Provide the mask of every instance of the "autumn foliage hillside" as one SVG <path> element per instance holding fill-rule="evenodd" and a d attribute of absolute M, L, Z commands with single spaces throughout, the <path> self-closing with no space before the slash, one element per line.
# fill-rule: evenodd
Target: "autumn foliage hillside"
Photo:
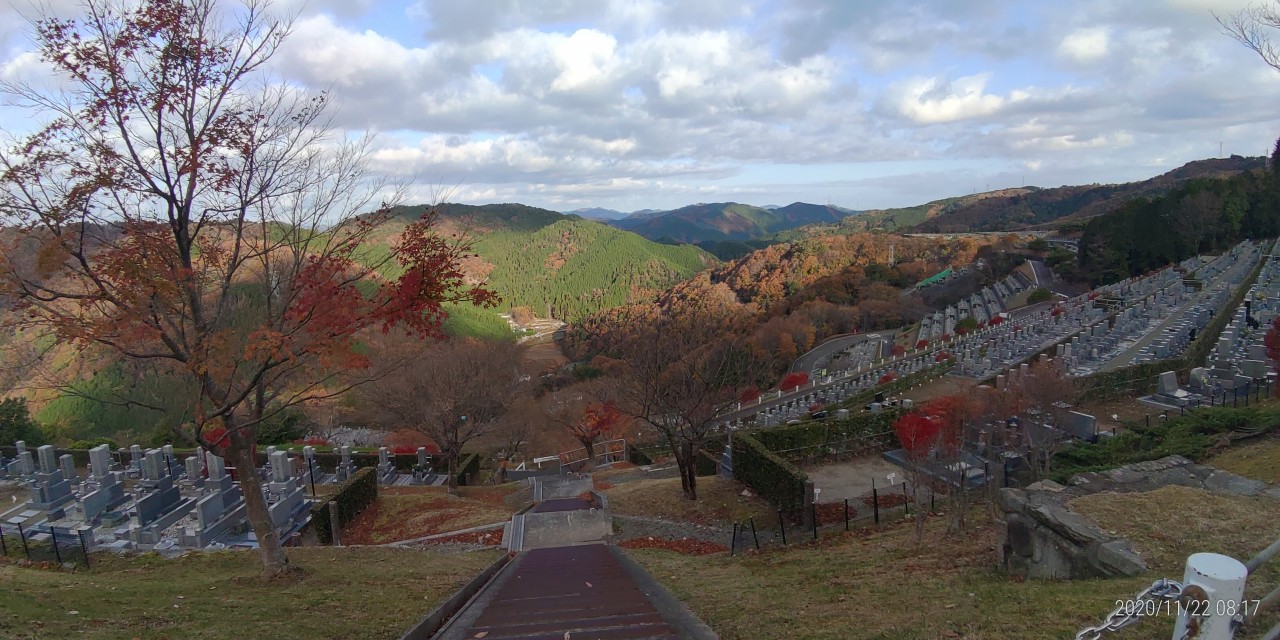
<path fill-rule="evenodd" d="M 790 366 L 795 357 L 829 336 L 850 332 L 896 328 L 916 321 L 926 311 L 917 298 L 901 295 L 903 289 L 949 266 L 970 264 L 982 245 L 975 239 L 944 240 L 865 233 L 813 237 L 795 242 L 773 245 L 679 283 L 652 300 L 592 315 L 576 325 L 565 339 L 566 355 L 583 361 L 608 351 L 613 332 L 627 332 L 626 323 L 654 314 L 677 313 L 695 308 L 711 308 L 750 318 L 751 344 L 759 359 L 770 364 L 774 382 Z"/>

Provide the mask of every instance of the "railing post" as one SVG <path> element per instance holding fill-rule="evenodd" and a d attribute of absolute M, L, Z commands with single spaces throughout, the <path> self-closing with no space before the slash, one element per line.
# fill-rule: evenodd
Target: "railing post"
<path fill-rule="evenodd" d="M 62 561 L 56 537 L 56 529 L 54 526 L 50 526 L 49 531 L 50 531 L 51 541 L 57 563 L 61 566 Z"/>
<path fill-rule="evenodd" d="M 83 530 L 78 530 L 77 533 L 85 563 L 86 569 L 90 568 L 90 562 L 86 543 Z"/>
<path fill-rule="evenodd" d="M 779 508 L 778 514 L 780 529 L 781 536 L 783 545 L 786 546 L 787 544 L 785 530 L 785 522 L 783 516 L 783 511 Z"/>
<path fill-rule="evenodd" d="M 25 537 L 25 533 L 21 524 L 18 525 L 20 537 L 25 555 L 29 561 L 31 557 L 28 544 Z"/>
<path fill-rule="evenodd" d="M 1203 595 L 1199 598 L 1192 598 L 1180 607 L 1172 636 L 1173 640 L 1182 640 L 1192 617 L 1187 614 L 1200 614 L 1195 616 L 1199 623 L 1199 629 L 1195 636 L 1198 640 L 1232 640 L 1235 630 L 1233 620 L 1244 604 L 1244 591 L 1248 571 L 1244 564 L 1228 556 L 1211 553 L 1197 553 L 1188 557 L 1183 579 L 1184 595 L 1197 586 Z"/>

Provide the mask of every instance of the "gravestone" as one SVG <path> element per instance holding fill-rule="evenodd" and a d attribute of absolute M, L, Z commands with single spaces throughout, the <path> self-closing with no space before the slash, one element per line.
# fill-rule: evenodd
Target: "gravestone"
<path fill-rule="evenodd" d="M 90 475 L 84 484 L 79 504 L 85 524 L 95 525 L 102 515 L 127 502 L 128 498 L 124 490 L 123 471 L 112 471 L 111 451 L 106 445 L 100 445 L 89 450 L 90 466 Z"/>
<path fill-rule="evenodd" d="M 142 477 L 135 490 L 134 517 L 130 527 L 130 536 L 135 544 L 153 544 L 159 542 L 164 530 L 188 515 L 194 507 L 196 499 L 183 497 L 179 488 L 174 481 L 174 476 L 167 473 L 168 468 L 163 450 L 149 448 L 142 461 Z"/>
<path fill-rule="evenodd" d="M 1095 416 L 1075 411 L 1069 411 L 1064 422 L 1064 430 L 1075 438 L 1088 441 L 1092 441 L 1096 435 L 1096 427 L 1097 421 Z"/>
<path fill-rule="evenodd" d="M 80 484 L 80 478 L 75 468 L 74 459 L 70 454 L 64 454 L 58 458 L 60 469 L 65 477 L 74 485 Z"/>
<path fill-rule="evenodd" d="M 271 479 L 273 483 L 287 483 L 291 481 L 293 477 L 292 470 L 292 465 L 287 452 L 279 451 L 275 451 L 270 454 L 269 458 L 271 473 Z"/>
<path fill-rule="evenodd" d="M 1240 369 L 1242 374 L 1247 377 L 1255 380 L 1265 378 L 1269 372 L 1269 368 L 1266 362 L 1261 360 L 1244 360 L 1240 362 Z"/>
<path fill-rule="evenodd" d="M 142 468 L 143 452 L 140 446 L 135 444 L 130 446 L 130 474 L 136 476 L 141 476 Z"/>
<path fill-rule="evenodd" d="M 194 527 L 186 527 L 182 534 L 183 546 L 202 548 L 215 542 L 221 536 L 245 524 L 247 508 L 239 485 L 235 484 L 225 472 L 225 463 L 221 457 L 206 453 L 205 461 L 208 472 L 208 478 L 204 488 L 204 493 L 195 503 L 196 522 Z"/>
<path fill-rule="evenodd" d="M 340 452 L 340 462 L 335 472 L 336 480 L 341 481 L 348 479 L 355 473 L 356 467 L 351 456 L 351 447 L 344 445 L 335 452 Z"/>
<path fill-rule="evenodd" d="M 181 483 L 183 487 L 198 489 L 203 487 L 204 483 L 203 472 L 200 459 L 195 456 L 189 456 L 183 460 L 184 470 L 184 477 Z"/>
<path fill-rule="evenodd" d="M 36 495 L 30 502 L 33 509 L 46 512 L 49 521 L 61 519 L 64 514 L 63 506 L 73 501 L 71 482 L 64 477 L 57 461 L 55 448 L 49 444 L 38 448 L 39 467 L 34 474 Z M 31 452 L 24 451 L 28 459 Z"/>

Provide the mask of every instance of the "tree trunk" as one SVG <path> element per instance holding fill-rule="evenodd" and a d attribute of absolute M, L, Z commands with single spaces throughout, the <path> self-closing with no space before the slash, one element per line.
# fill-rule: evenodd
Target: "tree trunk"
<path fill-rule="evenodd" d="M 271 577 L 288 572 L 291 568 L 287 557 L 271 519 L 261 488 L 251 443 L 240 429 L 231 430 L 229 452 L 235 462 L 241 488 L 246 504 L 247 517 L 258 542 L 264 577 Z"/>
<path fill-rule="evenodd" d="M 589 470 L 594 468 L 594 438 L 590 439 L 584 439 L 580 441 L 584 446 L 586 454 L 586 463 L 584 469 Z"/>
<path fill-rule="evenodd" d="M 459 495 L 457 476 L 458 472 L 458 454 L 450 452 L 446 455 L 448 471 L 448 479 L 447 488 L 449 495 Z"/>
<path fill-rule="evenodd" d="M 697 500 L 695 450 L 691 443 L 683 443 L 676 455 L 684 497 L 689 500 Z"/>

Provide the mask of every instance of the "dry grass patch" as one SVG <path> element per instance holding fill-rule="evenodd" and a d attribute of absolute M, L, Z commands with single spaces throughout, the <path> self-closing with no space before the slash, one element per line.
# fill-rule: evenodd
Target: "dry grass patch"
<path fill-rule="evenodd" d="M 733 558 L 726 555 L 692 556 L 649 548 L 629 551 L 726 640 L 769 638 L 839 639 L 918 639 L 963 638 L 971 640 L 1070 638 L 1084 626 L 1096 624 L 1115 607 L 1116 599 L 1130 598 L 1159 575 L 1180 579 L 1186 552 L 1215 550 L 1246 558 L 1280 534 L 1276 507 L 1250 499 L 1230 499 L 1222 505 L 1209 494 L 1176 487 L 1147 494 L 1102 494 L 1089 498 L 1084 510 L 1121 535 L 1129 535 L 1140 549 L 1160 549 L 1155 571 L 1140 577 L 1113 580 L 1021 581 L 1009 579 L 998 571 L 995 547 L 1001 524 L 980 508 L 970 513 L 975 526 L 964 534 L 946 534 L 947 517 L 928 520 L 923 544 L 916 545 L 911 524 L 830 536 L 817 543 Z M 1123 632 L 1124 639 L 1168 639 L 1172 620 L 1150 620 Z M 1251 577 L 1249 597 L 1258 597 L 1276 584 L 1277 561 Z M 1249 626 L 1237 639 L 1260 638 L 1277 618 L 1274 613 Z M 1184 524 L 1166 510 L 1186 515 Z"/>
<path fill-rule="evenodd" d="M 1208 464 L 1213 467 L 1272 484 L 1280 484 L 1280 438 L 1271 437 L 1254 443 L 1232 448 L 1213 458 Z"/>
<path fill-rule="evenodd" d="M 1224 553 L 1245 560 L 1280 537 L 1280 502 L 1268 497 L 1241 497 L 1216 495 L 1200 489 L 1178 486 L 1166 486 L 1153 491 L 1142 493 L 1099 493 L 1071 500 L 1069 507 L 1105 529 L 1132 541 L 1135 548 L 1154 570 L 1179 577 L 1187 555 L 1198 552 Z"/>
<path fill-rule="evenodd" d="M 745 497 L 740 494 L 747 488 L 742 484 L 715 476 L 698 477 L 697 488 L 699 499 L 695 501 L 684 500 L 679 478 L 670 478 L 634 481 L 616 485 L 606 491 L 611 512 L 622 515 L 643 516 L 713 526 L 730 525 L 734 522 L 746 521 L 748 517 L 755 517 L 757 524 L 776 517 L 776 511 L 764 500 L 757 496 Z"/>
<path fill-rule="evenodd" d="M 505 485 L 501 487 L 462 487 L 462 496 L 449 496 L 444 487 L 380 487 L 377 501 L 358 516 L 342 533 L 343 541 L 348 544 L 383 544 L 454 531 L 504 521 L 513 513 L 504 501 L 507 494 L 517 487 Z"/>
<path fill-rule="evenodd" d="M 1166 486 L 1151 492 L 1122 494 L 1100 493 L 1072 500 L 1068 506 L 1105 529 L 1130 540 L 1134 547 L 1157 574 L 1181 580 L 1187 556 L 1199 552 L 1221 553 L 1246 562 L 1254 555 L 1280 537 L 1280 501 L 1271 498 L 1215 495 L 1204 490 L 1178 486 Z M 1246 598 L 1260 598 L 1280 584 L 1280 557 L 1252 573 L 1247 583 Z M 1280 611 L 1263 614 L 1258 623 L 1249 625 L 1254 635 L 1238 635 L 1237 638 L 1261 637 L 1262 631 L 1280 619 Z"/>
<path fill-rule="evenodd" d="M 1070 637 L 1084 625 L 1095 623 L 1115 606 L 1114 600 L 1151 582 L 1145 578 L 1108 581 L 1021 583 L 1007 579 L 995 570 L 996 523 L 977 515 L 980 525 L 966 533 L 947 537 L 942 517 L 928 522 L 925 541 L 917 547 L 911 525 L 832 536 L 817 543 L 742 557 L 692 556 L 650 549 L 628 551 L 726 640 L 785 638 L 848 640 L 869 638 L 900 639 L 966 638 L 976 640 Z"/>
<path fill-rule="evenodd" d="M 396 639 L 410 626 L 498 557 L 498 551 L 445 554 L 422 550 L 318 547 L 289 549 L 290 559 L 305 570 L 300 580 L 267 583 L 258 578 L 260 563 L 256 552 L 194 552 L 170 561 L 153 555 L 134 556 L 96 555 L 92 571 L 75 573 L 0 566 L 0 637 L 18 639 L 83 637 L 105 640 L 180 638 L 191 640 L 238 638 L 312 639 Z"/>

